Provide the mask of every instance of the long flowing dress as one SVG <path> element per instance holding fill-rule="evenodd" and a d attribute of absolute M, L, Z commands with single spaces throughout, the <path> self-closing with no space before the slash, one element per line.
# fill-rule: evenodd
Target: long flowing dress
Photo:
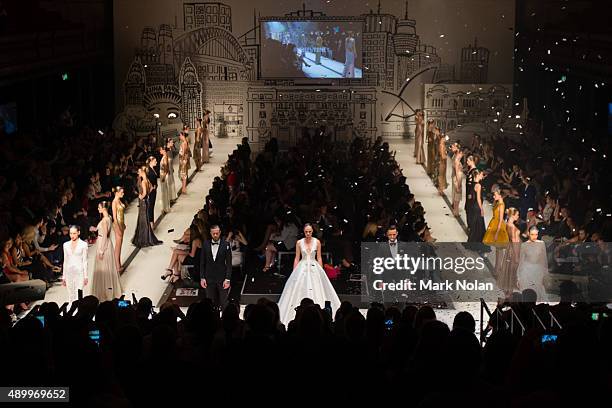
<path fill-rule="evenodd" d="M 177 198 L 177 194 L 174 175 L 174 167 L 176 160 L 175 161 L 176 156 L 175 152 L 169 149 L 168 153 L 168 174 L 167 178 L 168 188 L 168 193 L 171 201 Z"/>
<path fill-rule="evenodd" d="M 474 174 L 475 168 L 473 169 L 469 169 L 466 176 L 466 197 L 464 205 L 464 209 L 466 213 L 466 222 L 469 230 L 471 228 L 472 222 L 471 218 L 472 214 L 470 210 L 471 206 L 472 206 L 475 199 L 473 187 L 474 183 Z"/>
<path fill-rule="evenodd" d="M 188 178 L 188 170 L 191 168 L 190 163 L 191 151 L 188 142 L 185 142 L 181 147 L 179 154 L 179 177 L 182 179 L 180 180 Z"/>
<path fill-rule="evenodd" d="M 477 183 L 475 183 L 470 186 L 471 190 L 468 195 L 471 195 L 470 204 L 467 211 L 470 211 L 470 217 L 471 225 L 468 226 L 469 228 L 468 242 L 476 242 L 481 243 L 485 233 L 484 217 L 481 214 L 480 208 L 477 201 L 475 187 Z"/>
<path fill-rule="evenodd" d="M 518 289 L 517 272 L 520 256 L 521 241 L 520 240 L 520 232 L 516 226 L 508 226 L 507 231 L 510 237 L 510 241 L 507 246 L 501 262 L 502 265 L 497 276 L 497 286 L 507 294 L 509 294 Z"/>
<path fill-rule="evenodd" d="M 425 164 L 424 141 L 424 119 L 420 115 L 416 117 L 415 136 L 415 146 L 414 157 L 416 157 L 416 164 Z"/>
<path fill-rule="evenodd" d="M 439 190 L 444 190 L 448 187 L 446 175 L 447 169 L 447 156 L 445 140 L 441 136 L 438 143 L 438 163 L 437 186 Z"/>
<path fill-rule="evenodd" d="M 140 248 L 162 244 L 163 242 L 157 239 L 151 227 L 147 217 L 148 205 L 149 200 L 148 199 L 149 191 L 144 191 L 144 198 L 139 198 L 139 209 L 137 222 L 135 232 L 132 241 L 133 245 Z M 142 195 L 142 186 L 139 185 L 140 192 Z"/>
<path fill-rule="evenodd" d="M 78 289 L 84 289 L 84 281 L 88 276 L 88 246 L 86 242 L 80 239 L 77 239 L 75 248 L 73 249 L 71 240 L 64 243 L 63 248 L 64 255 L 63 270 L 63 278 L 66 283 L 66 287 L 68 292 L 68 301 L 70 304 L 77 300 L 78 300 Z"/>
<path fill-rule="evenodd" d="M 280 320 L 286 325 L 295 318 L 295 309 L 304 298 L 310 298 L 317 304 L 323 307 L 326 301 L 330 301 L 332 308 L 332 315 L 340 307 L 340 301 L 338 296 L 325 272 L 316 259 L 317 239 L 313 237 L 309 247 L 303 238 L 296 243 L 300 246 L 301 256 L 301 260 L 291 274 L 286 282 L 279 302 Z"/>
<path fill-rule="evenodd" d="M 453 202 L 460 202 L 462 198 L 462 185 L 463 173 L 461 169 L 461 162 L 458 163 L 457 157 L 453 157 L 452 174 L 451 179 L 452 177 L 452 198 Z M 456 169 L 459 168 L 459 171 Z"/>
<path fill-rule="evenodd" d="M 201 126 L 196 128 L 195 133 L 193 152 L 193 158 L 197 169 L 199 169 L 203 162 L 202 158 L 203 134 L 203 130 Z"/>
<path fill-rule="evenodd" d="M 546 301 L 546 293 L 543 281 L 548 272 L 548 267 L 546 249 L 545 243 L 539 239 L 534 242 L 528 241 L 521 244 L 518 270 L 517 268 L 518 285 L 520 290 L 532 289 L 536 292 L 538 301 Z"/>
<path fill-rule="evenodd" d="M 211 146 L 210 141 L 210 133 L 208 128 L 210 121 L 210 119 L 206 119 L 204 125 L 202 129 L 203 130 L 202 139 L 202 162 L 204 163 L 208 163 L 210 159 L 210 157 L 209 150 Z"/>
<path fill-rule="evenodd" d="M 121 296 L 122 290 L 114 258 L 114 249 L 110 237 L 111 223 L 110 218 L 103 218 L 97 226 L 98 237 L 96 241 L 96 254 L 92 281 L 91 294 L 97 298 L 100 302 L 113 300 Z"/>
<path fill-rule="evenodd" d="M 501 202 L 496 201 L 493 208 L 493 217 L 490 221 L 488 225 L 487 229 L 483 238 L 483 243 L 488 245 L 499 246 L 504 248 L 509 241 L 508 234 L 506 230 L 506 225 L 503 221 L 504 211 L 504 206 Z M 500 228 L 498 234 L 497 241 L 495 238 L 495 233 L 499 223 L 502 219 Z"/>
<path fill-rule="evenodd" d="M 162 157 L 160 165 L 160 185 L 162 206 L 163 212 L 168 213 L 170 212 L 170 200 L 171 200 L 169 184 L 170 176 L 170 169 L 169 171 L 170 163 L 168 157 Z"/>
<path fill-rule="evenodd" d="M 433 131 L 427 131 L 427 154 L 426 171 L 429 176 L 433 178 L 435 166 L 434 165 L 436 153 L 435 136 Z"/>

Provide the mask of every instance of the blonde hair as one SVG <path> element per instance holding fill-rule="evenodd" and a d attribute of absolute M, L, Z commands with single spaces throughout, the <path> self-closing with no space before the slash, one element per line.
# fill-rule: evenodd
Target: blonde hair
<path fill-rule="evenodd" d="M 519 212 L 516 208 L 512 207 L 506 209 L 506 216 L 509 218 L 519 213 Z"/>
<path fill-rule="evenodd" d="M 26 226 L 23 230 L 21 236 L 22 234 L 22 237 L 23 241 L 29 243 L 33 241 L 35 237 L 35 227 L 33 226 Z"/>

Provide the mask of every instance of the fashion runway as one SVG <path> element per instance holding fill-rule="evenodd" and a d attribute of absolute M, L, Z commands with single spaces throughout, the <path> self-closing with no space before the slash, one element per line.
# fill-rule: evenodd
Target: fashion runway
<path fill-rule="evenodd" d="M 156 226 L 155 232 L 158 238 L 164 241 L 163 245 L 139 249 L 135 248 L 130 242 L 135 227 L 138 210 L 137 203 L 131 203 L 126 212 L 126 223 L 127 227 L 122 252 L 122 259 L 124 263 L 129 260 L 129 265 L 121 277 L 121 284 L 127 299 L 131 299 L 133 293 L 137 298 L 148 297 L 159 307 L 160 301 L 171 300 L 185 309 L 191 302 L 187 299 L 177 298 L 171 285 L 160 279 L 169 261 L 174 244 L 173 239 L 177 239 L 189 225 L 196 212 L 202 208 L 206 194 L 212 185 L 214 177 L 218 177 L 228 155 L 241 140 L 237 137 L 232 138 L 213 138 L 214 154 L 209 163 L 203 165 L 201 173 L 192 172 L 187 194 L 179 196 L 170 213 L 161 217 L 161 204 L 159 200 L 155 208 Z M 391 150 L 395 150 L 397 160 L 417 201 L 421 202 L 426 211 L 426 218 L 433 236 L 440 242 L 464 242 L 467 236 L 463 228 L 453 215 L 447 203 L 437 190 L 421 165 L 417 165 L 413 157 L 414 143 L 413 139 L 387 138 Z M 442 316 L 448 315 L 449 320 L 458 311 L 465 310 L 471 312 L 475 317 L 479 317 L 479 304 L 472 302 L 457 302 L 447 305 L 450 309 L 437 311 Z M 56 284 L 47 291 L 44 301 L 53 301 L 60 305 L 67 300 L 66 289 L 60 284 Z M 89 247 L 88 261 L 90 280 L 94 265 L 95 245 Z M 490 205 L 486 203 L 485 214 L 490 214 Z M 178 159 L 175 164 L 175 177 L 178 173 Z M 254 301 L 250 297 L 246 297 L 242 303 Z M 85 288 L 84 295 L 89 295 L 89 286 Z M 196 169 L 192 162 L 192 170 Z M 448 176 L 450 180 L 450 167 Z"/>
<path fill-rule="evenodd" d="M 306 76 L 313 78 L 343 78 L 344 62 L 337 61 L 323 56 L 320 57 L 320 64 L 316 64 L 316 54 L 312 52 L 305 52 L 304 58 L 310 66 L 303 65 L 302 69 Z M 362 78 L 362 70 L 359 68 L 355 68 L 355 78 Z M 300 53 L 302 52 L 299 48 Z"/>
<path fill-rule="evenodd" d="M 160 193 L 157 197 L 155 212 L 156 227 L 155 232 L 157 238 L 163 241 L 163 245 L 138 249 L 131 244 L 131 239 L 134 233 L 138 212 L 138 200 L 131 202 L 125 212 L 125 218 L 126 228 L 122 250 L 122 263 L 129 263 L 126 269 L 121 275 L 120 280 L 126 299 L 131 300 L 133 292 L 137 298 L 146 297 L 150 298 L 155 306 L 169 284 L 160 279 L 168 264 L 174 245 L 173 239 L 178 239 L 189 225 L 197 211 L 203 207 L 205 197 L 212 185 L 214 177 L 220 176 L 220 169 L 227 159 L 227 155 L 241 142 L 241 137 L 218 138 L 212 137 L 213 155 L 208 163 L 203 164 L 201 172 L 195 172 L 195 165 L 192 158 L 190 180 L 187 189 L 187 194 L 180 195 L 168 214 L 162 217 L 161 211 L 162 206 Z M 61 306 L 68 298 L 66 288 L 58 282 L 46 291 L 45 300 L 35 302 L 31 306 L 44 302 L 55 302 Z M 89 295 L 92 281 L 92 274 L 95 262 L 96 249 L 95 244 L 89 246 L 88 255 L 89 285 L 85 287 L 84 296 Z M 175 183 L 180 190 L 180 181 L 178 177 L 178 157 L 174 166 Z M 193 130 L 190 139 L 191 148 L 193 152 Z M 114 234 L 111 235 L 114 245 Z"/>

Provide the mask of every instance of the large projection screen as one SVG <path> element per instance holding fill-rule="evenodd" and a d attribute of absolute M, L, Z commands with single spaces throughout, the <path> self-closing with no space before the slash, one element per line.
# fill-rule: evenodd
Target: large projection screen
<path fill-rule="evenodd" d="M 322 79 L 345 78 L 362 78 L 362 37 L 363 21 L 321 21 L 317 20 L 295 21 L 270 21 L 261 21 L 261 77 L 266 78 L 303 78 Z"/>

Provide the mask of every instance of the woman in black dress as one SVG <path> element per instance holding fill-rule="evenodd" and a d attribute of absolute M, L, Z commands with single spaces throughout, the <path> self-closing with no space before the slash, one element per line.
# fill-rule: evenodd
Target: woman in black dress
<path fill-rule="evenodd" d="M 477 242 L 482 243 L 483 238 L 486 230 L 485 228 L 482 195 L 482 187 L 480 183 L 483 177 L 483 172 L 478 170 L 473 170 L 473 184 L 467 188 L 472 188 L 468 193 L 468 197 L 472 197 L 467 209 L 470 213 L 470 217 L 471 225 L 469 225 L 469 229 L 468 242 Z"/>
<path fill-rule="evenodd" d="M 147 177 L 151 187 L 151 191 L 148 195 L 148 213 L 147 211 L 148 220 L 152 229 L 154 226 L 154 210 L 156 202 L 157 191 L 158 183 L 159 176 L 156 167 L 158 163 L 156 157 L 151 156 L 146 160 L 147 166 Z"/>
<path fill-rule="evenodd" d="M 472 204 L 475 199 L 473 190 L 474 180 L 474 172 L 476 171 L 475 158 L 471 153 L 466 159 L 467 168 L 466 175 L 466 197 L 464 205 L 464 209 L 466 214 L 466 222 L 469 230 L 472 224 L 471 216 L 472 216 L 470 209 Z"/>
<path fill-rule="evenodd" d="M 151 191 L 151 185 L 147 176 L 147 166 L 139 167 L 138 173 L 139 177 L 139 210 L 137 223 L 135 233 L 132 241 L 133 245 L 140 248 L 150 246 L 159 245 L 163 243 L 162 241 L 158 240 L 154 234 L 148 219 L 148 213 L 149 195 Z"/>

